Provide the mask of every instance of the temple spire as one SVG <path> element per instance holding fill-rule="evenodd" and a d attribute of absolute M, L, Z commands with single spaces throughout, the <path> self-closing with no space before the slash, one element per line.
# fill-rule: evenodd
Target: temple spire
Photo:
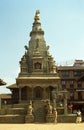
<path fill-rule="evenodd" d="M 34 40 L 38 38 L 36 38 L 38 34 L 39 37 L 40 35 L 44 35 L 44 31 L 42 29 L 40 19 L 40 15 L 39 17 L 40 11 L 38 10 L 37 9 L 34 17 L 34 22 L 32 27 L 32 31 L 30 33 L 31 38 L 33 34 L 34 38 Z M 42 38 L 42 37 L 41 36 L 41 38 Z"/>
<path fill-rule="evenodd" d="M 35 15 L 34 20 L 36 21 L 40 20 L 39 13 L 40 15 L 40 11 L 38 10 L 37 9 Z"/>

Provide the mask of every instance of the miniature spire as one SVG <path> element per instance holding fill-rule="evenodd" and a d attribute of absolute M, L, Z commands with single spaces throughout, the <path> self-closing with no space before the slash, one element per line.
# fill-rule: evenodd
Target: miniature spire
<path fill-rule="evenodd" d="M 40 20 L 39 14 L 40 14 L 39 10 L 36 10 L 35 16 L 34 19 L 36 21 Z"/>
<path fill-rule="evenodd" d="M 6 84 L 1 78 L 0 80 L 0 87 L 2 85 L 6 85 Z"/>

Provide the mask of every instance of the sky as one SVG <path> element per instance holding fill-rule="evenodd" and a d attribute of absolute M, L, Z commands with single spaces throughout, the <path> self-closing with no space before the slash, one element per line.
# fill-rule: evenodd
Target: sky
<path fill-rule="evenodd" d="M 40 19 L 42 27 L 45 33 L 44 38 L 45 36 L 46 44 L 50 46 L 50 52 L 54 58 L 56 62 L 57 65 L 65 64 L 70 65 L 76 59 L 84 60 L 84 0 L 47 0 L 43 1 L 39 0 L 0 0 L 0 78 L 4 80 L 7 84 L 6 86 L 0 86 L 0 93 L 8 93 L 10 92 L 6 87 L 14 83 L 15 83 L 17 76 L 18 78 L 19 68 L 19 62 L 22 56 L 24 55 L 25 51 L 24 46 L 28 44 L 30 39 L 29 35 L 32 29 L 32 25 L 34 21 L 34 18 L 36 10 L 40 10 Z"/>

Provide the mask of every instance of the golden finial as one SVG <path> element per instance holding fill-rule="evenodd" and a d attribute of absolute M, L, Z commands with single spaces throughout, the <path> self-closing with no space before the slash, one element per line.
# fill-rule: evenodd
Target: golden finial
<path fill-rule="evenodd" d="M 40 20 L 39 14 L 40 14 L 39 10 L 36 10 L 36 13 L 34 19 L 35 21 Z"/>

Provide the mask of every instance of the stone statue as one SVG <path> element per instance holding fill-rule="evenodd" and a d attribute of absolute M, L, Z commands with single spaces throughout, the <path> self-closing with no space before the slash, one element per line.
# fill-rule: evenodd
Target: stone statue
<path fill-rule="evenodd" d="M 32 101 L 30 101 L 28 108 L 28 115 L 32 115 L 33 114 L 32 111 L 33 113 Z"/>
<path fill-rule="evenodd" d="M 50 105 L 50 100 L 48 100 L 47 105 L 47 113 L 46 118 L 46 122 L 50 122 L 48 123 L 53 122 L 53 108 L 51 104 Z"/>
<path fill-rule="evenodd" d="M 26 50 L 28 50 L 28 46 L 24 45 L 26 46 L 24 46 Z"/>
<path fill-rule="evenodd" d="M 32 101 L 30 99 L 30 102 L 28 106 L 27 114 L 25 118 L 25 122 L 27 123 L 31 123 L 34 122 L 34 117 L 33 112 Z"/>
<path fill-rule="evenodd" d="M 47 55 L 50 56 L 49 47 L 48 45 L 47 48 Z"/>
<path fill-rule="evenodd" d="M 52 104 L 51 106 L 50 101 L 48 101 L 48 109 L 47 107 L 48 111 L 48 114 L 52 114 Z"/>

